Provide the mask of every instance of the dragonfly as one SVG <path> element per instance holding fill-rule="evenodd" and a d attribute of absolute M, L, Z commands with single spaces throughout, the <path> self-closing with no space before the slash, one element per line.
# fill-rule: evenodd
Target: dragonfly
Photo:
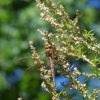
<path fill-rule="evenodd" d="M 54 71 L 54 66 L 53 55 L 56 55 L 56 47 L 52 44 L 47 43 L 45 47 L 46 51 L 45 53 L 49 61 L 51 72 L 53 84 L 53 85 L 56 89 L 56 83 Z M 32 59 L 32 56 L 28 56 L 28 57 L 21 58 L 18 60 L 21 60 L 26 59 L 31 57 Z M 27 71 L 31 68 L 33 67 L 29 67 L 26 71 Z"/>
<path fill-rule="evenodd" d="M 48 56 L 48 58 L 50 65 L 52 77 L 54 87 L 56 87 L 56 83 L 54 71 L 54 64 L 53 59 L 53 55 L 56 55 L 56 47 L 53 45 L 48 43 L 48 45 L 47 43 L 45 49 L 46 47 L 46 53 L 45 51 L 47 58 Z"/>
<path fill-rule="evenodd" d="M 32 56 L 26 56 L 28 57 L 24 57 L 17 60 L 19 61 L 27 59 L 32 58 Z M 33 66 L 32 64 L 32 66 L 26 69 L 25 72 L 29 71 Z M 34 60 L 34 65 L 38 66 L 37 65 L 36 62 Z"/>

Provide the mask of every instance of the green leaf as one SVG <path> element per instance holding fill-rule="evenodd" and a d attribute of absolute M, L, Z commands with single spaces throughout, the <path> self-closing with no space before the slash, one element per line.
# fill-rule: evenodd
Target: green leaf
<path fill-rule="evenodd" d="M 59 95 L 59 98 L 60 96 L 64 90 L 61 90 L 58 95 Z"/>
<path fill-rule="evenodd" d="M 73 24 L 72 26 L 71 24 L 66 22 L 65 25 L 69 28 L 73 28 Z"/>
<path fill-rule="evenodd" d="M 63 1 L 61 0 L 60 0 L 57 2 L 57 6 Z"/>
<path fill-rule="evenodd" d="M 93 31 L 94 30 L 89 30 L 91 31 L 87 32 L 88 33 L 84 35 L 87 37 L 89 37 Z"/>
<path fill-rule="evenodd" d="M 79 48 L 78 50 L 78 54 L 81 55 L 82 55 L 82 48 Z"/>

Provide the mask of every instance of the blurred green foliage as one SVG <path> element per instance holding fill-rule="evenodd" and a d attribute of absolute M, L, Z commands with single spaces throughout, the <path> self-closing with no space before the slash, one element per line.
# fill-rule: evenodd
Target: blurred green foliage
<path fill-rule="evenodd" d="M 34 0 L 0 0 L 0 100 L 15 100 L 19 97 L 21 96 L 24 100 L 50 100 L 50 96 L 45 93 L 41 88 L 41 81 L 39 73 L 37 66 L 33 65 L 33 60 L 30 59 L 32 58 L 20 60 L 19 59 L 24 57 L 31 56 L 31 53 L 28 42 L 30 40 L 34 41 L 34 44 L 37 49 L 37 52 L 42 53 L 43 56 L 44 54 L 44 46 L 42 41 L 41 36 L 37 31 L 37 29 L 45 29 L 51 31 L 53 31 L 52 30 L 51 26 L 47 23 L 40 19 L 40 12 L 36 6 L 36 4 Z M 87 0 L 62 0 L 62 2 L 61 2 L 64 6 L 66 11 L 69 14 L 70 18 L 74 19 L 76 15 L 75 12 L 78 8 L 81 11 L 82 15 L 80 22 L 83 28 L 91 29 L 91 25 L 92 26 L 96 25 L 96 27 L 92 27 L 95 32 L 95 37 L 96 35 L 99 42 L 100 34 L 100 19 L 99 21 L 100 15 L 100 9 L 96 9 L 88 5 Z M 30 68 L 30 70 L 26 71 L 26 69 L 32 66 L 34 67 Z M 54 1 L 57 2 L 57 0 Z"/>

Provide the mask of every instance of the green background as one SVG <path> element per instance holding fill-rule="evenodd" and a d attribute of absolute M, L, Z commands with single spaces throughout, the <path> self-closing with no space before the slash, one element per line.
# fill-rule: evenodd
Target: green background
<path fill-rule="evenodd" d="M 37 31 L 37 29 L 45 29 L 49 31 L 52 31 L 52 27 L 47 23 L 43 21 L 40 17 L 40 12 L 38 8 L 37 9 L 35 0 L 0 0 L 0 100 L 17 100 L 18 96 L 23 98 L 23 100 L 51 100 L 49 95 L 44 92 L 41 88 L 41 83 L 42 81 L 39 74 L 38 66 L 34 66 L 34 62 L 31 58 L 25 59 L 23 58 L 26 57 L 31 56 L 31 51 L 28 42 L 30 40 L 34 41 L 34 45 L 36 48 L 37 52 L 44 56 L 44 46 L 41 37 L 42 37 Z M 62 0 L 62 4 L 64 5 L 66 11 L 69 15 L 71 19 L 74 19 L 76 15 L 76 10 L 78 9 L 81 11 L 82 15 L 80 22 L 82 26 L 83 27 L 89 30 L 91 29 L 95 30 L 94 31 L 98 42 L 100 38 L 100 9 L 95 8 L 89 5 L 87 1 L 88 0 Z M 27 72 L 26 70 L 30 67 L 31 67 Z M 58 2 L 57 0 L 54 2 Z M 98 2 L 100 1 L 96 1 L 94 2 Z M 24 59 L 19 59 L 22 58 Z"/>

